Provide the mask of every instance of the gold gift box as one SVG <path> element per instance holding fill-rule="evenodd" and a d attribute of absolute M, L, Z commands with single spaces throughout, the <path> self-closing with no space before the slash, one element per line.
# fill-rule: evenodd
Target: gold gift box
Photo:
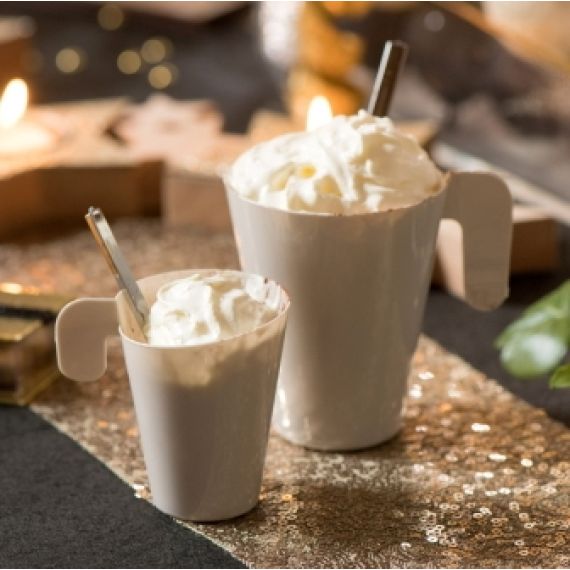
<path fill-rule="evenodd" d="M 0 403 L 7 404 L 24 405 L 30 402 L 37 394 L 51 383 L 59 375 L 55 356 L 54 331 L 55 319 L 60 309 L 73 298 L 67 296 L 42 293 L 35 289 L 11 283 L 0 283 Z"/>

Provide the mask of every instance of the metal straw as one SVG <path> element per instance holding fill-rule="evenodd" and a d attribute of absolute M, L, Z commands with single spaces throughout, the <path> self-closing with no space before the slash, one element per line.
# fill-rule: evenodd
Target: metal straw
<path fill-rule="evenodd" d="M 368 112 L 378 117 L 387 116 L 391 101 L 398 77 L 400 71 L 403 67 L 409 50 L 408 45 L 402 41 L 396 40 L 394 41 L 387 41 L 384 47 L 374 85 L 368 104 Z"/>
<path fill-rule="evenodd" d="M 110 227 L 105 217 L 99 208 L 90 207 L 85 217 L 88 225 L 102 251 L 106 261 L 120 288 L 124 290 L 133 310 L 134 315 L 143 335 L 145 325 L 148 320 L 149 310 L 148 306 L 137 283 L 118 245 Z"/>

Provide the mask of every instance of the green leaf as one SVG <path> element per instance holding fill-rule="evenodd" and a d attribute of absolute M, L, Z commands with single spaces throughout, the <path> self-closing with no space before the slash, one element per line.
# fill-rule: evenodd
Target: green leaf
<path fill-rule="evenodd" d="M 525 378 L 542 375 L 553 369 L 563 358 L 567 351 L 566 339 L 556 335 L 551 335 L 539 332 L 535 334 L 523 334 L 513 337 L 503 348 L 501 352 L 501 360 L 504 367 L 513 375 Z"/>
<path fill-rule="evenodd" d="M 556 307 L 546 306 L 539 311 L 524 314 L 505 329 L 497 339 L 494 345 L 498 348 L 502 348 L 514 339 L 520 335 L 524 336 L 538 333 L 542 333 L 563 338 L 567 343 L 570 326 L 570 316 Z"/>
<path fill-rule="evenodd" d="M 509 372 L 516 376 L 523 377 L 539 376 L 552 370 L 564 357 L 570 343 L 570 279 L 554 291 L 528 307 L 519 318 L 508 326 L 495 341 L 495 346 L 501 350 L 501 359 L 504 366 Z"/>
<path fill-rule="evenodd" d="M 549 384 L 550 388 L 570 388 L 570 364 L 566 364 L 557 368 L 554 372 L 550 379 Z"/>

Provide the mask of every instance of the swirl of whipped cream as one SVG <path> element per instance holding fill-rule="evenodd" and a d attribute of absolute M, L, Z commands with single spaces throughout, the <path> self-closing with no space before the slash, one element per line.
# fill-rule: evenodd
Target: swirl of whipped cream
<path fill-rule="evenodd" d="M 250 331 L 271 320 L 278 312 L 277 299 L 268 295 L 264 278 L 260 276 L 243 274 L 226 271 L 222 273 L 197 274 L 167 283 L 159 289 L 155 303 L 151 307 L 149 320 L 145 332 L 150 345 L 170 346 L 198 345 L 225 339 Z"/>
<path fill-rule="evenodd" d="M 363 110 L 353 116 L 337 116 L 327 124 L 313 131 L 288 134 L 257 145 L 239 157 L 230 170 L 228 181 L 231 187 L 244 197 L 256 202 L 282 210 L 335 214 L 350 214 L 381 211 L 410 206 L 437 192 L 441 188 L 442 175 L 415 139 L 396 130 L 390 119 L 374 117 Z"/>

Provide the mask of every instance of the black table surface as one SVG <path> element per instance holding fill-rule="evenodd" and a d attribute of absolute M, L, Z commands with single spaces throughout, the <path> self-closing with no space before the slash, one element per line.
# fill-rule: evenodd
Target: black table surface
<path fill-rule="evenodd" d="M 144 501 L 137 499 L 130 488 L 79 446 L 27 409 L 0 407 L 0 566 L 9 567 L 243 567 L 242 563 L 206 539 L 182 527 Z M 176 25 L 177 42 L 176 61 L 180 69 L 180 78 L 169 94 L 180 98 L 211 97 L 219 103 L 227 118 L 228 128 L 243 130 L 253 110 L 262 107 L 278 109 L 281 105 L 273 76 L 261 58 L 251 26 L 252 14 L 246 9 L 237 14 L 205 26 L 188 26 L 182 34 Z M 423 331 L 527 401 L 546 410 L 553 417 L 570 424 L 570 391 L 549 391 L 546 379 L 523 381 L 512 378 L 502 369 L 492 342 L 499 332 L 530 303 L 570 277 L 570 230 L 560 227 L 563 258 L 560 270 L 554 273 L 513 278 L 511 285 L 511 295 L 503 307 L 491 313 L 478 313 L 439 289 L 429 293 Z M 104 66 L 106 50 L 110 49 L 95 24 L 94 9 L 69 8 L 64 25 L 59 21 L 61 6 L 52 11 L 7 2 L 0 10 L 12 14 L 32 11 L 38 21 L 39 46 L 47 61 L 60 48 L 81 38 L 89 44 L 90 59 L 98 69 L 84 80 L 60 75 L 49 64 L 39 76 L 39 92 L 45 101 L 126 94 L 142 100 L 151 90 L 142 80 L 121 77 L 113 66 Z M 172 30 L 169 23 L 143 19 L 114 37 L 114 49 L 131 46 L 152 34 Z"/>

